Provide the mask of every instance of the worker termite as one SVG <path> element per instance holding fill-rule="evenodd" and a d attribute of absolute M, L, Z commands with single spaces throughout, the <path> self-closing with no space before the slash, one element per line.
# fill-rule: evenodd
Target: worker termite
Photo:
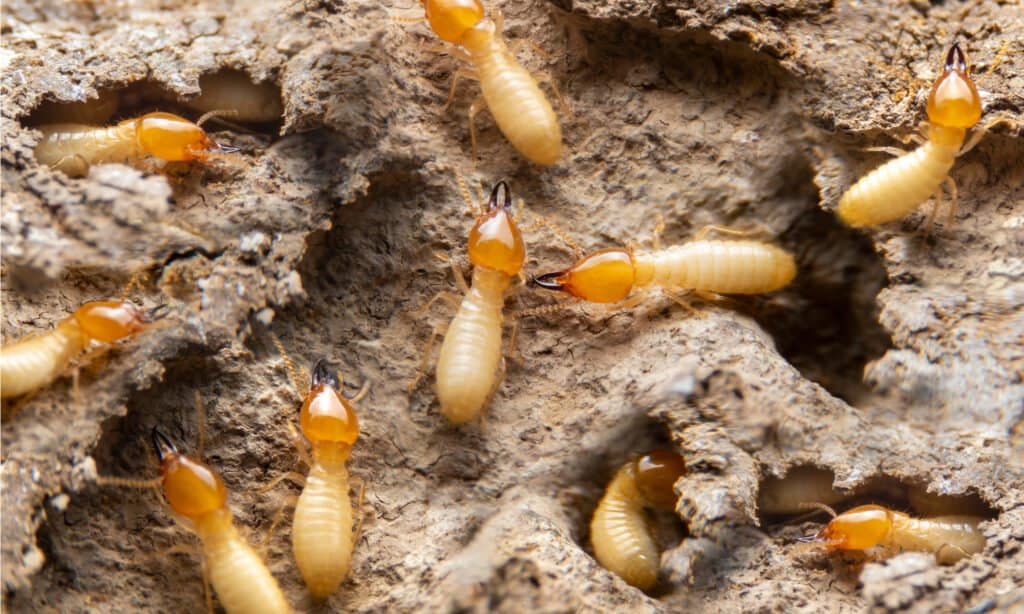
<path fill-rule="evenodd" d="M 827 551 L 844 550 L 864 551 L 878 547 L 886 551 L 911 551 L 932 552 L 939 564 L 952 564 L 966 557 L 982 551 L 987 541 L 977 526 L 985 519 L 978 516 L 959 515 L 941 516 L 929 518 L 913 518 L 904 513 L 888 509 L 879 505 L 861 505 L 838 515 L 828 507 L 820 506 L 833 515 L 833 519 L 818 533 L 800 540 L 809 543 L 823 545 Z"/>
<path fill-rule="evenodd" d="M 679 290 L 721 294 L 755 294 L 772 292 L 788 285 L 796 275 L 796 264 L 791 254 L 773 245 L 753 240 L 707 240 L 702 237 L 711 229 L 731 233 L 741 232 L 725 228 L 706 227 L 694 241 L 660 250 L 656 242 L 654 251 L 648 252 L 622 248 L 603 249 L 583 257 L 567 270 L 534 276 L 531 280 L 533 284 L 546 289 L 562 291 L 587 301 L 601 303 L 612 303 L 625 300 L 634 289 L 645 289 L 653 285 L 669 291 Z M 632 298 L 630 303 L 640 300 L 641 296 Z"/>
<path fill-rule="evenodd" d="M 210 112 L 195 123 L 171 113 L 154 112 L 107 127 L 70 123 L 48 124 L 35 127 L 45 135 L 35 149 L 36 161 L 75 177 L 87 175 L 90 165 L 119 162 L 140 165 L 150 156 L 169 162 L 204 162 L 218 155 L 235 152 L 235 148 L 220 145 L 210 138 L 201 127 Z"/>
<path fill-rule="evenodd" d="M 931 88 L 927 101 L 928 129 L 926 142 L 913 152 L 901 155 L 872 171 L 847 190 L 840 199 L 836 214 L 849 226 L 862 227 L 882 224 L 899 219 L 909 214 L 930 197 L 936 194 L 944 181 L 948 184 L 952 198 L 950 218 L 955 210 L 956 186 L 948 174 L 956 158 L 973 148 L 984 134 L 986 127 L 977 132 L 968 144 L 963 148 L 966 131 L 974 126 L 982 116 L 982 104 L 970 74 L 966 58 L 958 44 L 953 44 L 946 57 L 943 71 Z"/>
<path fill-rule="evenodd" d="M 471 287 L 467 286 L 460 272 L 453 266 L 456 278 L 465 295 L 445 334 L 436 368 L 437 389 L 442 413 L 453 423 L 460 424 L 470 421 L 478 415 L 496 388 L 501 357 L 503 309 L 505 294 L 515 276 L 519 275 L 526 258 L 525 244 L 511 212 L 512 200 L 507 183 L 501 180 L 491 191 L 487 211 L 481 212 L 470 233 L 468 244 L 469 258 L 474 267 Z M 467 204 L 471 203 L 467 187 L 460 177 L 459 185 Z M 504 189 L 504 200 L 499 204 L 499 192 Z"/>
<path fill-rule="evenodd" d="M 685 471 L 683 459 L 676 452 L 657 450 L 630 461 L 621 468 L 608 486 L 594 513 L 590 527 L 591 542 L 597 559 L 603 566 L 620 576 L 629 584 L 646 591 L 654 587 L 657 581 L 660 558 L 643 509 L 649 507 L 672 509 L 677 499 L 672 487 Z"/>
<path fill-rule="evenodd" d="M 340 380 L 331 372 L 325 360 L 320 360 L 313 367 L 310 387 L 301 407 L 300 422 L 302 433 L 312 446 L 312 454 L 310 458 L 290 423 L 289 427 L 299 451 L 309 468 L 308 475 L 289 473 L 272 482 L 268 489 L 287 476 L 304 482 L 304 488 L 296 503 L 291 533 L 294 557 L 310 592 L 316 599 L 325 599 L 335 592 L 349 572 L 354 543 L 353 516 L 349 492 L 350 483 L 346 464 L 359 433 L 359 425 L 353 404 L 366 395 L 366 387 L 350 401 L 342 397 Z M 285 359 L 289 371 L 298 386 L 298 378 L 291 362 L 275 337 L 275 343 Z"/>
<path fill-rule="evenodd" d="M 443 40 L 461 47 L 455 54 L 471 64 L 475 70 L 462 70 L 457 73 L 452 84 L 452 96 L 460 76 L 473 76 L 479 80 L 483 98 L 501 131 L 521 154 L 536 164 L 553 165 L 561 155 L 562 143 L 561 129 L 554 110 L 535 80 L 516 60 L 504 42 L 502 35 L 503 20 L 499 11 L 495 10 L 493 20 L 487 17 L 482 3 L 478 0 L 423 0 L 427 19 L 434 32 Z M 471 106 L 469 113 L 472 148 L 475 158 L 477 138 L 473 119 L 483 107 L 478 99 Z"/>
<path fill-rule="evenodd" d="M 207 465 L 189 456 L 180 454 L 171 441 L 155 427 L 152 432 L 152 443 L 161 464 L 161 477 L 151 480 L 136 480 L 108 477 L 98 477 L 99 484 L 143 488 L 162 487 L 168 503 L 181 520 L 200 538 L 205 559 L 203 579 L 211 584 L 225 610 L 229 613 L 247 614 L 252 612 L 285 613 L 292 611 L 280 588 L 262 560 L 240 535 L 233 523 L 233 515 L 227 504 L 227 489 L 219 475 Z"/>
<path fill-rule="evenodd" d="M 164 315 L 166 307 L 162 306 L 146 311 L 129 302 L 117 300 L 89 302 L 80 307 L 70 316 L 59 322 L 53 330 L 28 337 L 0 347 L 0 397 L 7 398 L 19 396 L 36 390 L 50 383 L 65 371 L 74 358 L 80 355 L 93 341 L 108 344 L 133 336 L 145 330 Z"/>
<path fill-rule="evenodd" d="M 271 122 L 280 120 L 283 113 L 280 89 L 273 83 L 254 83 L 244 71 L 226 70 L 200 77 L 199 82 L 201 94 L 185 101 L 186 106 L 201 112 L 209 112 L 221 110 L 231 110 L 233 119 L 245 122 Z"/>

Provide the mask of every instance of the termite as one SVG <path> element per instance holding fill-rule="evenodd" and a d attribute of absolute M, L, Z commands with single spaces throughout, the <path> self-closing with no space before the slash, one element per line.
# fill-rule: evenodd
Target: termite
<path fill-rule="evenodd" d="M 947 182 L 952 196 L 951 217 L 954 210 L 956 198 L 956 185 L 948 175 L 956 158 L 973 148 L 986 130 L 979 131 L 968 145 L 962 148 L 967 130 L 975 126 L 982 114 L 981 99 L 971 78 L 967 61 L 958 44 L 954 43 L 946 56 L 943 72 L 933 84 L 927 100 L 928 129 L 926 142 L 912 152 L 893 159 L 862 178 L 845 192 L 838 205 L 837 214 L 848 226 L 861 227 L 883 224 L 906 216 L 939 191 L 941 184 Z"/>
<path fill-rule="evenodd" d="M 832 505 L 843 500 L 846 496 L 833 488 L 834 475 L 831 471 L 812 466 L 802 466 L 794 469 L 781 478 L 770 478 L 763 481 L 760 486 L 758 496 L 758 509 L 761 514 L 770 515 L 785 515 L 807 512 L 807 504 L 818 503 Z"/>
<path fill-rule="evenodd" d="M 201 112 L 210 112 L 220 110 L 230 110 L 233 118 L 245 122 L 271 122 L 280 120 L 283 113 L 280 89 L 273 83 L 254 83 L 246 73 L 233 70 L 226 70 L 200 77 L 199 82 L 201 94 L 185 101 L 186 106 Z"/>
<path fill-rule="evenodd" d="M 45 135 L 34 151 L 38 162 L 61 171 L 72 177 L 84 176 L 93 164 L 119 162 L 140 165 L 150 156 L 169 162 L 204 162 L 214 156 L 234 152 L 238 149 L 221 145 L 212 140 L 201 127 L 208 114 L 195 123 L 176 115 L 163 112 L 152 112 L 137 118 L 124 120 L 113 126 L 105 127 L 70 123 L 48 124 L 35 127 Z"/>
<path fill-rule="evenodd" d="M 464 49 L 455 54 L 471 64 L 475 70 L 458 72 L 452 84 L 452 95 L 460 76 L 473 75 L 479 80 L 484 101 L 502 132 L 519 152 L 532 162 L 542 165 L 553 165 L 561 155 L 562 143 L 561 129 L 553 108 L 533 77 L 516 61 L 502 37 L 503 19 L 500 12 L 495 10 L 493 19 L 486 17 L 484 6 L 479 0 L 423 0 L 427 19 L 433 31 L 444 41 L 458 45 Z M 483 107 L 479 100 L 472 104 L 469 113 L 472 148 L 475 157 L 477 143 L 474 118 Z"/>
<path fill-rule="evenodd" d="M 599 303 L 613 303 L 625 300 L 634 290 L 657 286 L 669 291 L 681 290 L 720 294 L 755 294 L 772 292 L 788 285 L 796 275 L 796 264 L 791 254 L 774 245 L 754 240 L 709 240 L 701 238 L 710 229 L 733 233 L 741 232 L 725 228 L 709 227 L 698 233 L 698 238 L 685 244 L 649 252 L 623 248 L 607 248 L 582 257 L 570 269 L 534 276 L 531 280 L 533 284 L 546 289 L 566 292 L 582 300 Z"/>
<path fill-rule="evenodd" d="M 474 266 L 471 287 L 467 287 L 461 274 L 456 270 L 456 278 L 465 293 L 457 312 L 447 329 L 436 366 L 436 384 L 442 412 L 452 423 L 460 424 L 470 421 L 478 415 L 496 388 L 501 357 L 503 310 L 506 292 L 515 276 L 519 275 L 526 258 L 525 244 L 511 212 L 512 200 L 507 182 L 501 181 L 495 185 L 490 195 L 488 209 L 479 215 L 470 233 L 468 244 L 469 259 Z M 464 196 L 469 203 L 468 191 L 460 177 L 459 184 Z M 499 205 L 499 192 L 504 189 L 504 200 Z"/>
<path fill-rule="evenodd" d="M 208 579 L 225 610 L 230 613 L 246 614 L 254 612 L 271 613 L 288 613 L 291 609 L 276 581 L 262 560 L 241 536 L 233 523 L 233 515 L 227 504 L 227 489 L 222 479 L 211 467 L 187 455 L 180 454 L 172 442 L 155 427 L 152 432 L 152 444 L 160 462 L 162 477 L 152 480 L 138 480 L 104 477 L 97 479 L 102 484 L 143 488 L 162 487 L 168 503 L 181 520 L 200 537 L 205 558 L 204 580 Z"/>
<path fill-rule="evenodd" d="M 966 557 L 982 551 L 987 541 L 977 526 L 985 519 L 978 516 L 958 515 L 940 516 L 928 518 L 914 518 L 902 512 L 895 511 L 874 504 L 858 506 L 837 516 L 828 506 L 821 506 L 835 517 L 816 534 L 801 541 L 823 545 L 827 551 L 846 550 L 863 551 L 878 547 L 892 551 L 910 551 L 933 552 L 939 564 L 952 564 Z"/>
<path fill-rule="evenodd" d="M 620 576 L 629 584 L 646 592 L 656 585 L 660 561 L 660 556 L 645 515 L 645 507 L 672 509 L 677 500 L 673 487 L 685 470 L 683 459 L 677 453 L 664 450 L 655 450 L 625 464 L 609 484 L 593 515 L 590 527 L 591 542 L 597 559 L 601 565 Z"/>
<path fill-rule="evenodd" d="M 359 425 L 353 404 L 365 395 L 366 387 L 350 401 L 340 394 L 341 383 L 322 358 L 313 368 L 310 387 L 301 407 L 300 422 L 302 433 L 313 449 L 310 458 L 293 428 L 289 425 L 299 451 L 309 468 L 308 476 L 291 473 L 274 480 L 268 488 L 287 476 L 303 481 L 304 487 L 296 505 L 291 533 L 294 557 L 309 590 L 316 599 L 325 599 L 335 592 L 348 574 L 354 545 L 353 516 L 349 492 L 350 483 L 346 464 L 359 433 Z M 291 362 L 275 337 L 274 341 L 282 353 L 289 371 L 298 385 L 298 377 Z"/>
<path fill-rule="evenodd" d="M 131 302 L 117 300 L 89 302 L 80 307 L 70 316 L 59 322 L 53 330 L 28 337 L 0 347 L 0 397 L 7 398 L 19 396 L 42 388 L 62 374 L 74 359 L 80 355 L 93 341 L 108 344 L 133 336 L 145 330 L 164 314 L 165 307 L 161 306 L 147 311 L 139 308 Z"/>

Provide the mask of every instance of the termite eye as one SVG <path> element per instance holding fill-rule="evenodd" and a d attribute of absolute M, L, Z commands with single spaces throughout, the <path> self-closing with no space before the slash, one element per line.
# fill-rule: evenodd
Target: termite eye
<path fill-rule="evenodd" d="M 638 458 L 635 462 L 635 471 L 637 487 L 644 499 L 653 506 L 664 508 L 670 508 L 674 506 L 677 500 L 673 487 L 678 478 L 682 476 L 685 470 L 685 465 L 681 456 L 674 452 L 666 450 L 656 450 Z"/>
<path fill-rule="evenodd" d="M 333 386 L 322 382 L 314 385 L 304 401 L 300 416 L 300 424 L 304 435 L 310 442 L 331 442 L 352 444 L 358 439 L 359 429 L 357 417 L 351 404 L 344 400 Z"/>
<path fill-rule="evenodd" d="M 557 280 L 563 284 L 564 290 L 577 297 L 591 302 L 606 303 L 618 302 L 626 298 L 632 290 L 635 279 L 635 270 L 631 256 L 625 249 L 609 248 L 594 253 L 580 260 L 564 275 Z"/>
<path fill-rule="evenodd" d="M 140 147 L 149 154 L 167 161 L 188 161 L 200 158 L 203 152 L 217 149 L 217 145 L 212 141 L 198 125 L 182 117 L 169 113 L 157 112 L 144 115 L 138 121 L 137 135 Z"/>
<path fill-rule="evenodd" d="M 104 343 L 111 343 L 139 332 L 146 326 L 150 319 L 138 308 L 132 303 L 120 301 L 97 301 L 84 304 L 74 313 L 74 317 L 83 331 L 88 337 Z"/>
<path fill-rule="evenodd" d="M 511 199 L 506 182 L 499 182 L 492 191 L 490 202 L 490 210 L 479 219 L 471 231 L 468 244 L 470 260 L 474 265 L 502 272 L 510 276 L 519 274 L 525 260 L 525 244 L 510 212 Z M 505 200 L 499 203 L 498 195 L 501 188 L 505 189 Z"/>
<path fill-rule="evenodd" d="M 929 119 L 932 123 L 946 127 L 967 129 L 975 125 L 982 115 L 981 99 L 969 74 L 965 57 L 958 45 L 954 45 L 947 56 L 943 73 L 935 82 L 928 97 L 927 110 Z"/>
<path fill-rule="evenodd" d="M 478 0 L 425 0 L 425 6 L 426 16 L 432 29 L 441 39 L 451 43 L 458 43 L 467 30 L 473 27 L 483 19 L 485 14 L 483 4 Z"/>
<path fill-rule="evenodd" d="M 226 505 L 227 491 L 222 480 L 214 471 L 204 464 L 188 457 L 175 454 L 162 460 L 163 484 L 168 502 L 175 511 L 191 518 L 196 518 L 219 509 Z"/>

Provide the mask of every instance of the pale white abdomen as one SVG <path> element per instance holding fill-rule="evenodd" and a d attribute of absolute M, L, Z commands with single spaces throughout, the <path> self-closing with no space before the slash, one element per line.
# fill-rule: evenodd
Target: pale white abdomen
<path fill-rule="evenodd" d="M 982 551 L 986 544 L 986 539 L 977 526 L 983 519 L 976 516 L 953 515 L 919 519 L 911 518 L 903 514 L 893 514 L 892 545 L 904 550 L 911 551 L 933 552 L 939 564 L 951 564 L 965 557 Z"/>
<path fill-rule="evenodd" d="M 637 490 L 632 462 L 618 472 L 595 510 L 590 527 L 591 542 L 597 559 L 601 565 L 620 576 L 629 584 L 643 590 L 648 590 L 656 584 L 660 562 L 658 550 L 650 532 L 643 507 L 645 503 Z"/>
<path fill-rule="evenodd" d="M 189 107 L 203 112 L 216 111 L 233 111 L 231 118 L 248 122 L 267 122 L 279 120 L 284 112 L 279 88 L 271 83 L 253 83 L 245 72 L 227 71 L 200 78 L 201 94 L 185 102 Z"/>
<path fill-rule="evenodd" d="M 64 321 L 54 330 L 9 344 L 4 344 L 0 350 L 0 397 L 7 398 L 18 396 L 39 389 L 57 378 L 64 370 L 72 359 L 82 352 L 87 342 L 77 325 L 71 321 Z"/>
<path fill-rule="evenodd" d="M 53 124 L 37 126 L 44 136 L 34 151 L 37 161 L 61 171 L 70 176 L 83 176 L 88 173 L 88 168 L 94 164 L 120 162 L 132 162 L 139 158 L 135 127 L 134 121 L 125 121 L 115 126 L 107 127 L 100 127 L 75 124 Z"/>
<path fill-rule="evenodd" d="M 478 267 L 474 272 L 473 285 L 463 300 L 445 335 L 436 368 L 437 388 L 443 414 L 454 424 L 464 423 L 476 417 L 488 400 L 494 387 L 501 357 L 502 325 L 502 311 L 505 289 L 509 282 L 508 275 Z"/>
<path fill-rule="evenodd" d="M 352 514 L 347 470 L 343 466 L 329 473 L 320 463 L 314 463 L 307 478 L 305 486 L 296 505 L 292 530 L 292 541 L 294 557 L 311 594 L 318 599 L 326 598 L 335 592 L 348 573 L 353 549 Z"/>
<path fill-rule="evenodd" d="M 481 51 L 472 54 L 483 94 L 489 109 L 501 131 L 517 150 L 534 163 L 542 165 L 554 164 L 560 156 L 562 147 L 562 136 L 558 119 L 551 105 L 533 77 L 523 68 L 507 50 L 503 42 L 496 38 Z"/>
<path fill-rule="evenodd" d="M 954 163 L 958 148 L 927 142 L 914 151 L 889 161 L 862 178 L 843 194 L 836 212 L 845 224 L 855 227 L 873 226 L 900 219 L 908 215 L 939 190 Z"/>
<path fill-rule="evenodd" d="M 656 252 L 634 255 L 638 272 L 637 286 L 653 284 L 670 289 L 683 289 L 728 294 L 753 294 L 771 292 L 786 286 L 796 275 L 796 266 L 793 257 L 787 252 L 771 244 L 747 240 L 698 240 Z M 640 271 L 650 271 L 650 279 L 640 279 Z"/>
<path fill-rule="evenodd" d="M 213 531 L 198 531 L 203 540 L 204 552 L 210 580 L 219 601 L 229 614 L 242 614 L 263 613 L 267 614 L 286 613 L 292 611 L 277 583 L 259 556 L 240 536 L 236 528 L 229 522 Z"/>

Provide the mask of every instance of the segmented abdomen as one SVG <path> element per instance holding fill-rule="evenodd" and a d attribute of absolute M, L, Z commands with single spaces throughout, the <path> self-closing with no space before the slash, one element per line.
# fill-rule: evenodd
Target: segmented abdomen
<path fill-rule="evenodd" d="M 939 190 L 943 181 L 947 176 L 955 160 L 957 149 L 928 142 L 912 152 L 889 161 L 865 176 L 847 190 L 840 200 L 837 213 L 845 224 L 855 227 L 873 226 L 897 220 L 909 214 Z"/>
<path fill-rule="evenodd" d="M 656 545 L 650 533 L 643 509 L 643 502 L 636 487 L 632 463 L 618 472 L 595 510 L 590 529 L 592 546 L 601 565 L 620 576 L 629 584 L 643 590 L 648 590 L 656 584 L 660 560 Z"/>
<path fill-rule="evenodd" d="M 436 370 L 438 394 L 442 412 L 452 423 L 461 424 L 476 417 L 488 400 L 493 389 L 501 355 L 501 332 L 503 292 L 474 284 L 463 300 L 447 331 L 441 349 Z"/>
<path fill-rule="evenodd" d="M 481 89 L 489 109 L 501 131 L 517 150 L 534 163 L 544 165 L 554 164 L 560 155 L 562 146 L 562 137 L 559 122 L 551 105 L 533 77 L 509 53 L 502 42 L 495 40 L 484 52 L 473 56 L 481 84 Z"/>
<path fill-rule="evenodd" d="M 74 357 L 84 349 L 86 340 L 77 325 L 71 320 L 66 320 L 58 325 L 54 330 L 3 346 L 0 350 L 0 394 L 4 398 L 15 397 L 39 389 L 58 377 Z"/>
<path fill-rule="evenodd" d="M 44 139 L 36 146 L 35 153 L 37 161 L 61 171 L 70 176 L 84 176 L 92 164 L 134 161 L 138 156 L 133 122 L 129 121 L 110 127 L 101 127 L 73 124 L 57 124 L 43 125 L 36 128 L 44 133 Z"/>
<path fill-rule="evenodd" d="M 334 593 L 348 574 L 353 547 L 352 534 L 352 513 L 347 470 L 343 467 L 330 475 L 320 463 L 314 463 L 296 507 L 292 529 L 292 540 L 294 557 L 310 592 L 316 598 L 323 599 Z"/>
<path fill-rule="evenodd" d="M 892 536 L 893 545 L 905 550 L 927 552 L 933 552 L 939 564 L 951 564 L 965 557 L 982 551 L 986 544 L 986 539 L 977 526 L 983 519 L 976 516 L 955 515 L 918 519 L 906 517 L 902 514 L 894 514 Z"/>
<path fill-rule="evenodd" d="M 290 612 L 290 608 L 277 583 L 261 559 L 249 545 L 242 540 L 235 527 L 229 524 L 223 529 L 210 532 L 204 539 L 204 550 L 210 581 L 221 604 L 229 614 L 249 614 L 256 612 L 269 614 Z"/>
<path fill-rule="evenodd" d="M 665 288 L 690 289 L 725 294 L 753 294 L 770 292 L 784 287 L 794 278 L 796 271 L 795 261 L 789 253 L 771 244 L 747 240 L 724 241 L 716 240 L 699 240 L 645 255 L 637 255 L 637 261 L 647 257 L 652 261 L 654 273 L 653 283 Z"/>

